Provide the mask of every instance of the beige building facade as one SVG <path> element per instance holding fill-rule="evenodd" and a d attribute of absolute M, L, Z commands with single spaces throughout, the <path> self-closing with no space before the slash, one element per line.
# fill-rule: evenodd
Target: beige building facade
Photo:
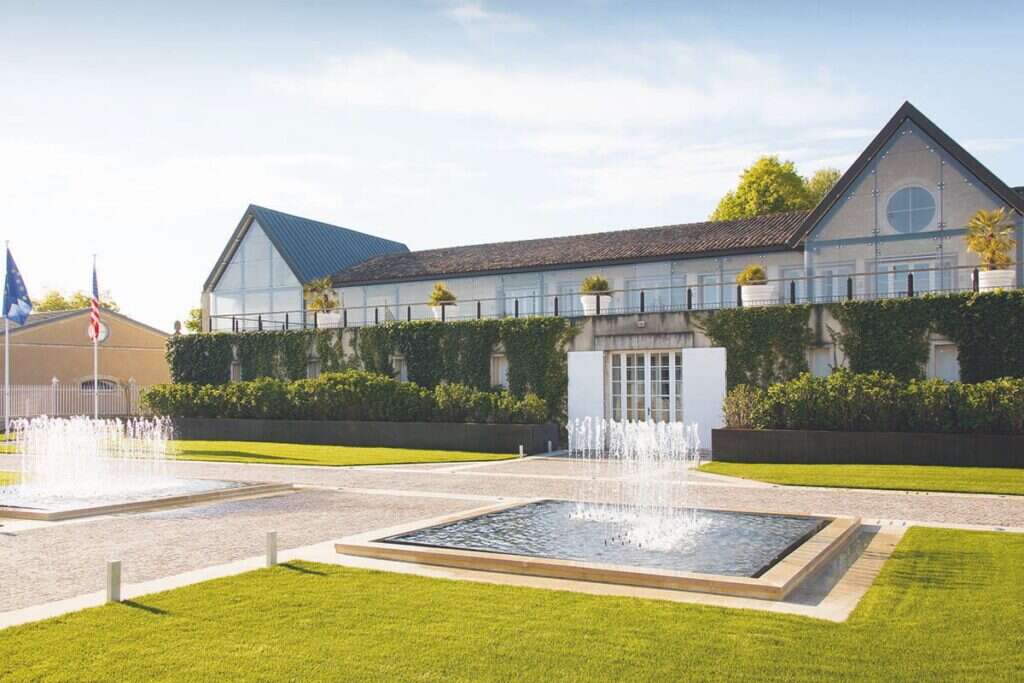
<path fill-rule="evenodd" d="M 93 377 L 93 345 L 88 335 L 89 309 L 32 314 L 23 326 L 10 326 L 10 359 L 11 385 L 50 385 L 55 378 L 59 384 L 91 388 Z M 121 314 L 104 310 L 101 317 L 103 329 L 98 351 L 100 389 L 124 388 L 133 382 L 139 386 L 170 382 L 168 365 L 165 357 L 167 334 Z M 0 378 L 4 369 L 0 364 Z"/>

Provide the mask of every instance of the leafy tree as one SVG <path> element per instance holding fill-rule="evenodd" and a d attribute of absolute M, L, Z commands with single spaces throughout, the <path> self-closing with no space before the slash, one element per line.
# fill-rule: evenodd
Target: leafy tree
<path fill-rule="evenodd" d="M 778 212 L 811 208 L 819 202 L 841 176 L 837 169 L 828 168 L 819 170 L 809 180 L 799 175 L 792 161 L 780 161 L 777 156 L 763 156 L 757 160 L 741 174 L 737 188 L 724 196 L 711 216 L 711 220 L 736 220 Z"/>
<path fill-rule="evenodd" d="M 35 312 L 47 312 L 77 310 L 91 307 L 91 297 L 80 290 L 66 296 L 58 290 L 49 290 L 40 301 L 33 301 L 33 308 Z M 109 297 L 109 293 L 102 293 L 100 299 L 101 308 L 116 311 L 120 310 L 118 304 Z"/>
<path fill-rule="evenodd" d="M 803 178 L 797 172 L 792 161 L 781 162 L 777 156 L 762 156 L 741 174 L 738 187 L 724 196 L 711 216 L 711 220 L 735 220 L 784 211 L 809 208 L 812 202 Z"/>
<path fill-rule="evenodd" d="M 834 186 L 841 176 L 841 172 L 837 169 L 833 168 L 823 168 L 815 172 L 811 177 L 806 180 L 806 186 L 813 205 L 818 204 Z"/>
<path fill-rule="evenodd" d="M 192 333 L 198 333 L 202 332 L 202 309 L 198 307 L 190 309 L 188 317 L 185 322 L 184 325 L 187 330 Z"/>

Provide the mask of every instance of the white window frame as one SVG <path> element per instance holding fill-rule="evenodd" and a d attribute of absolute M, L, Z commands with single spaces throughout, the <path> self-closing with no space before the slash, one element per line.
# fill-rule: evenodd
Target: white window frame
<path fill-rule="evenodd" d="M 662 396 L 655 393 L 655 385 L 659 380 L 652 378 L 652 356 L 667 355 L 669 372 L 668 415 L 668 422 L 683 422 L 681 394 L 682 368 L 682 350 L 662 349 L 653 350 L 628 350 L 609 352 L 606 368 L 606 381 L 608 401 L 607 411 L 610 418 L 617 421 L 636 421 L 639 417 L 630 408 L 626 399 L 628 394 L 627 363 L 630 358 L 642 357 L 642 364 L 633 366 L 643 371 L 642 387 L 643 411 L 642 420 L 652 420 L 655 411 L 653 406 L 655 397 Z M 615 378 L 616 363 L 618 363 L 619 377 Z M 617 412 L 615 404 L 615 397 L 619 399 Z"/>

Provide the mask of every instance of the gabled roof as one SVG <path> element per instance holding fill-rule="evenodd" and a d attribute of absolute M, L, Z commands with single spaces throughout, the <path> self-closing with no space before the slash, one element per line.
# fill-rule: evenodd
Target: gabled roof
<path fill-rule="evenodd" d="M 204 285 L 204 291 L 210 291 L 215 287 L 227 265 L 231 260 L 254 219 L 263 229 L 269 239 L 301 283 L 305 284 L 315 279 L 331 275 L 341 269 L 382 254 L 409 251 L 404 244 L 341 227 L 250 204 Z"/>
<path fill-rule="evenodd" d="M 809 214 L 801 227 L 801 239 L 805 239 L 837 201 L 841 198 L 874 158 L 878 155 L 904 122 L 910 120 L 1006 204 L 1019 213 L 1024 214 L 1024 194 L 1008 186 L 907 100 L 893 116 L 846 172 L 840 178 L 832 189 Z"/>
<path fill-rule="evenodd" d="M 61 320 L 81 316 L 86 316 L 91 312 L 88 308 L 59 311 L 35 312 L 30 314 L 24 325 L 18 325 L 14 321 L 10 321 L 11 331 L 13 333 L 26 329 L 40 326 Z M 168 333 L 134 319 L 121 313 L 104 308 L 101 312 L 101 320 L 105 317 L 115 317 L 165 337 L 169 336 Z M 4 334 L 2 326 L 0 328 L 0 338 Z"/>
<path fill-rule="evenodd" d="M 719 255 L 791 249 L 799 243 L 799 231 L 808 211 L 790 211 L 734 221 L 706 222 L 614 231 L 580 235 L 426 250 L 380 256 L 340 271 L 332 277 L 335 285 L 416 280 L 429 277 L 462 276 L 485 273 L 544 270 L 684 257 L 713 257 Z"/>

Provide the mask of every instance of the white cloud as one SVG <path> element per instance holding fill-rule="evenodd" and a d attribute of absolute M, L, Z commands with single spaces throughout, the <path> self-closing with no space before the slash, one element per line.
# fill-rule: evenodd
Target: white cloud
<path fill-rule="evenodd" d="M 533 24 L 524 18 L 509 13 L 496 11 L 487 9 L 482 2 L 474 1 L 448 3 L 442 10 L 442 14 L 468 28 L 476 28 L 485 27 L 489 29 L 516 32 L 529 30 L 533 29 Z"/>
<path fill-rule="evenodd" d="M 565 64 L 542 70 L 418 56 L 402 50 L 389 49 L 333 59 L 304 75 L 262 72 L 255 75 L 256 82 L 267 90 L 340 107 L 357 107 L 420 112 L 433 115 L 475 117 L 520 125 L 627 126 L 665 126 L 701 122 L 743 121 L 748 128 L 762 124 L 775 126 L 816 125 L 851 118 L 865 109 L 866 97 L 836 85 L 817 73 L 801 73 L 772 58 L 729 47 L 669 44 L 648 47 L 621 64 L 593 54 L 579 64 Z M 612 64 L 604 67 L 582 65 Z"/>
<path fill-rule="evenodd" d="M 1018 137 L 1008 137 L 1004 138 L 976 138 L 964 140 L 963 143 L 964 148 L 973 153 L 984 152 L 1004 152 L 1009 151 L 1024 144 L 1024 138 Z"/>

